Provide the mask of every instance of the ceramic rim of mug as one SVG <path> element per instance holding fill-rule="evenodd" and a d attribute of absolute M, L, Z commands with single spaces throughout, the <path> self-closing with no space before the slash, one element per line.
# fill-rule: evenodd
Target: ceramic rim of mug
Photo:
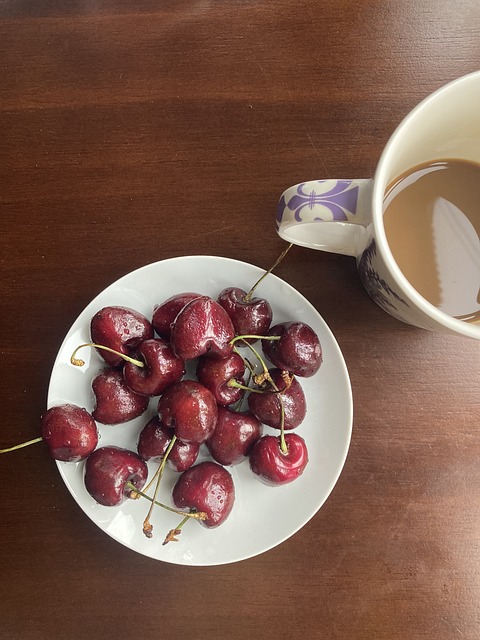
<path fill-rule="evenodd" d="M 417 118 L 418 114 L 433 102 L 437 101 L 440 97 L 448 92 L 456 90 L 459 85 L 474 80 L 480 81 L 480 70 L 458 78 L 439 88 L 417 104 L 401 122 L 392 134 L 383 151 L 376 169 L 373 185 L 373 207 L 372 218 L 378 248 L 396 283 L 401 290 L 405 291 L 416 306 L 432 319 L 456 333 L 475 338 L 480 338 L 480 324 L 467 322 L 448 315 L 426 300 L 411 284 L 404 275 L 397 264 L 390 249 L 383 224 L 383 203 L 386 187 L 388 166 L 398 138 L 412 121 Z"/>

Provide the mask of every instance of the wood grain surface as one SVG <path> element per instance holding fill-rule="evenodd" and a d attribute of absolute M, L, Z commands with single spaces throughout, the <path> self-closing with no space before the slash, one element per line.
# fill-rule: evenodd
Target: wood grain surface
<path fill-rule="evenodd" d="M 480 67 L 480 5 L 477 0 L 235 0 L 104 0 L 0 0 L 0 292 L 1 448 L 38 436 L 53 361 L 65 334 L 82 309 L 111 282 L 138 267 L 173 256 L 200 254 L 227 256 L 268 268 L 284 246 L 274 231 L 275 204 L 284 189 L 304 179 L 371 176 L 389 135 L 414 105 L 443 84 Z M 406 326 L 382 312 L 362 290 L 353 259 L 295 247 L 276 272 L 317 307 L 338 340 L 350 372 L 354 400 L 354 425 L 350 451 L 342 474 L 326 504 L 300 532 L 265 554 L 234 564 L 208 568 L 177 566 L 150 560 L 118 544 L 100 531 L 72 500 L 43 444 L 27 448 L 0 459 L 0 636 L 1 640 L 202 639 L 477 640 L 480 636 L 480 344 L 472 340 L 438 335 Z"/>

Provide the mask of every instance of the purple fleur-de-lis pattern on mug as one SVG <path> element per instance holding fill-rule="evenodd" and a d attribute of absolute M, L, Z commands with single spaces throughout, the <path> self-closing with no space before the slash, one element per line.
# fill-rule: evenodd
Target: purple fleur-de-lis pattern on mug
<path fill-rule="evenodd" d="M 303 183 L 296 186 L 293 195 L 288 194 L 286 199 L 284 194 L 278 203 L 277 212 L 277 226 L 281 223 L 285 213 L 293 212 L 294 221 L 301 222 L 306 218 L 310 221 L 346 221 L 356 213 L 359 188 L 353 180 L 320 180 L 313 182 Z M 328 189 L 324 191 L 326 185 L 332 185 Z"/>

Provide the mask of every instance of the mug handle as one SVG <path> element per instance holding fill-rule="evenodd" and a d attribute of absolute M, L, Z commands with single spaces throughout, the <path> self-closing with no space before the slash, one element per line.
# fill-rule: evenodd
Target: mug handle
<path fill-rule="evenodd" d="M 278 203 L 276 220 L 277 232 L 287 242 L 310 248 L 357 257 L 364 251 L 367 243 L 367 226 L 371 221 L 371 193 L 373 181 L 369 179 L 334 179 L 303 182 L 288 188 L 282 195 Z"/>

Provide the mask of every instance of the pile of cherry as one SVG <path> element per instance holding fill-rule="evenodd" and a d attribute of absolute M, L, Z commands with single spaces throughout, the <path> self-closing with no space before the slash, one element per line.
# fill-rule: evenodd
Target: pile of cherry
<path fill-rule="evenodd" d="M 95 348 L 106 365 L 91 381 L 96 405 L 91 413 L 81 406 L 65 404 L 52 407 L 41 417 L 41 435 L 53 457 L 64 462 L 85 461 L 84 479 L 86 490 L 100 505 L 115 506 L 127 499 L 145 498 L 151 503 L 142 528 L 146 536 L 152 537 L 151 513 L 155 504 L 180 514 L 183 518 L 177 528 L 169 532 L 164 542 L 175 540 L 185 522 L 193 517 L 206 527 L 217 527 L 228 517 L 234 504 L 235 490 L 229 467 L 247 459 L 253 473 L 264 482 L 275 485 L 291 482 L 302 474 L 308 462 L 307 446 L 303 438 L 292 431 L 302 423 L 306 414 L 306 399 L 298 378 L 314 376 L 322 362 L 322 349 L 317 335 L 308 324 L 296 321 L 273 324 L 272 306 L 263 298 L 253 298 L 240 288 L 223 289 L 216 300 L 198 293 L 182 292 L 155 306 L 150 319 L 128 307 L 109 306 L 97 311 L 90 323 L 91 343 L 80 345 L 71 356 L 72 365 L 81 366 L 85 363 L 76 356 L 80 349 Z M 144 425 L 138 437 L 137 452 L 114 446 L 98 447 L 98 423 L 111 426 L 125 423 L 146 413 L 152 397 L 158 399 L 157 414 Z M 166 466 L 179 475 L 172 492 L 174 507 L 157 502 L 159 485 Z M 159 461 L 157 471 L 147 485 L 148 461 Z M 278 435 L 263 435 L 264 425 L 278 431 Z M 201 446 L 209 457 L 197 463 Z M 154 486 L 153 495 L 146 493 Z"/>

